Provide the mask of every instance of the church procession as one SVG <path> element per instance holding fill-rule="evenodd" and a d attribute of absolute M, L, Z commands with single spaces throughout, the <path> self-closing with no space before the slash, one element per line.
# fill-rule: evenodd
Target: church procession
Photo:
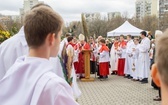
<path fill-rule="evenodd" d="M 18 32 L 18 33 L 10 37 L 2 24 L 0 22 L 0 36 L 4 35 L 5 38 L 0 43 L 0 105 L 80 105 L 78 104 L 85 105 L 86 103 L 81 101 L 81 97 L 89 95 L 88 91 L 95 86 L 97 87 L 101 87 L 106 84 L 119 82 L 114 87 L 122 84 L 117 80 L 128 81 L 123 84 L 129 85 L 133 84 L 141 87 L 137 92 L 145 89 L 146 94 L 150 88 L 155 88 L 149 91 L 149 93 L 157 93 L 152 96 L 152 101 L 160 103 L 164 98 L 160 88 L 165 86 L 159 81 L 163 79 L 158 70 L 159 65 L 158 61 L 155 61 L 155 53 L 156 55 L 156 59 L 159 59 L 159 54 L 156 46 L 163 43 L 159 37 L 166 36 L 166 33 L 156 29 L 154 35 L 148 30 L 143 30 L 134 26 L 126 20 L 121 26 L 107 33 L 106 37 L 103 35 L 89 35 L 85 18 L 81 14 L 83 31 L 80 35 L 75 35 L 68 31 L 63 35 L 62 29 L 64 25 L 64 21 L 61 15 L 54 11 L 48 4 L 42 3 L 38 3 L 31 8 L 25 15 L 23 22 L 23 25 Z M 97 104 L 93 105 L 134 105 L 123 102 L 119 104 L 115 103 Z M 97 93 L 101 92 L 103 89 L 101 90 L 96 90 L 95 97 Z M 168 105 L 167 103 L 163 101 L 163 105 Z M 163 51 L 163 47 L 157 48 Z M 107 97 L 104 93 L 101 97 Z M 116 98 L 120 98 L 120 96 L 116 94 Z M 154 105 L 152 102 L 147 105 Z M 141 104 L 136 105 L 144 105 L 142 101 Z M 83 88 L 88 85 L 87 89 Z M 122 88 L 127 89 L 127 86 Z M 165 89 L 162 89 L 164 93 Z M 129 92 L 131 92 L 130 88 Z M 144 95 L 143 99 L 145 99 Z"/>

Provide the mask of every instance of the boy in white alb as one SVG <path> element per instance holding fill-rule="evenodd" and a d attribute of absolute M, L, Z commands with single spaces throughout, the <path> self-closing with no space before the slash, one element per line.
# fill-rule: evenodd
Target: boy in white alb
<path fill-rule="evenodd" d="M 138 59 L 139 53 L 138 49 L 139 43 L 139 39 L 134 39 L 134 45 L 132 45 L 132 72 L 133 80 L 136 81 L 138 80 Z"/>
<path fill-rule="evenodd" d="M 126 59 L 124 72 L 125 76 L 126 77 L 130 79 L 132 78 L 132 62 L 131 64 L 132 58 L 132 53 L 131 55 L 132 51 L 132 47 L 134 44 L 133 39 L 132 41 L 132 36 L 131 35 L 127 35 L 127 39 L 128 43 L 127 41 L 126 55 Z"/>
<path fill-rule="evenodd" d="M 10 67 L 12 66 L 18 57 L 28 54 L 28 47 L 25 37 L 24 31 L 24 27 L 22 26 L 18 33 L 12 37 L 8 39 L 2 43 L 0 45 L 0 59 L 1 57 L 0 62 L 0 79 L 2 79 L 2 78 Z M 31 9 L 41 6 L 45 6 L 51 8 L 49 5 L 42 3 L 40 3 L 36 5 L 31 8 Z"/>
<path fill-rule="evenodd" d="M 77 104 L 73 98 L 73 93 L 71 88 L 66 82 L 66 81 L 57 76 L 53 71 L 53 69 L 54 69 L 49 61 L 49 58 L 57 55 L 59 48 L 61 34 L 62 24 L 62 19 L 60 15 L 55 12 L 50 8 L 43 6 L 41 6 L 29 11 L 25 17 L 24 24 L 24 30 L 27 43 L 29 47 L 29 51 L 28 56 L 24 56 L 17 59 L 13 66 L 11 67 L 3 78 L 0 82 L 0 90 L 3 90 L 3 92 L 0 92 L 0 101 L 1 105 L 77 105 Z"/>
<path fill-rule="evenodd" d="M 138 72 L 139 71 L 138 75 L 141 80 L 140 82 L 143 84 L 146 83 L 148 83 L 148 79 L 150 70 L 150 60 L 148 50 L 149 52 L 150 46 L 150 41 L 148 37 L 146 37 L 147 33 L 144 31 L 142 31 L 141 34 L 141 39 L 142 39 L 140 44 L 138 48 L 139 52 L 138 63 L 139 61 L 139 66 L 138 70 L 139 68 Z"/>
<path fill-rule="evenodd" d="M 78 86 L 76 79 L 77 79 L 76 76 L 75 70 L 73 62 L 75 54 L 74 56 L 74 52 L 76 52 L 74 50 L 72 40 L 73 42 L 73 38 L 74 37 L 70 36 L 67 38 L 68 44 L 66 46 L 67 56 L 68 56 L 67 60 L 67 64 L 66 64 L 68 69 L 70 78 L 72 78 L 72 82 L 71 85 L 73 90 L 74 96 L 76 99 L 80 97 L 79 96 L 81 95 L 81 92 Z"/>

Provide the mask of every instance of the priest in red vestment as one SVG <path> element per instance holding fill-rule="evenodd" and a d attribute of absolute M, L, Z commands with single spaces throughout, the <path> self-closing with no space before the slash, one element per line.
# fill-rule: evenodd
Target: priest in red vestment
<path fill-rule="evenodd" d="M 84 78 L 84 59 L 83 55 L 82 50 L 89 50 L 90 48 L 90 47 L 88 43 L 83 40 L 85 40 L 85 36 L 81 34 L 79 36 L 80 43 L 78 44 L 79 48 L 79 51 L 78 62 L 79 60 L 78 65 L 78 69 L 76 71 L 77 74 L 79 74 L 79 78 Z"/>

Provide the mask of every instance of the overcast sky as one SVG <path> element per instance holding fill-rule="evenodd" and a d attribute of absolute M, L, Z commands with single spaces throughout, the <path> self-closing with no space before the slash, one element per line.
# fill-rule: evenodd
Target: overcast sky
<path fill-rule="evenodd" d="M 51 6 L 56 12 L 60 13 L 63 18 L 64 18 L 65 22 L 75 21 L 76 20 L 80 20 L 80 14 L 84 12 L 90 13 L 99 12 L 102 14 L 106 14 L 108 12 L 122 12 L 120 13 L 128 12 L 128 13 L 130 17 L 134 15 L 135 13 L 135 0 L 41 0 L 39 1 L 43 1 Z M 19 15 L 19 8 L 22 8 L 23 6 L 23 0 L 0 0 L 1 1 L 0 6 L 0 13 L 6 15 Z"/>

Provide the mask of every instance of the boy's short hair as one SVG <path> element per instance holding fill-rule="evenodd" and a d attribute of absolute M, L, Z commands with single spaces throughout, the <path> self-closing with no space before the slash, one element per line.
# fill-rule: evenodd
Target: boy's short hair
<path fill-rule="evenodd" d="M 124 38 L 124 35 L 121 35 L 119 36 Z"/>
<path fill-rule="evenodd" d="M 114 37 L 116 38 L 114 39 L 118 41 L 120 39 L 118 37 Z"/>
<path fill-rule="evenodd" d="M 105 44 L 105 39 L 103 38 L 104 39 L 100 39 L 100 42 Z"/>
<path fill-rule="evenodd" d="M 48 7 L 52 9 L 48 4 L 43 3 L 39 3 L 35 5 L 31 8 L 31 10 L 37 7 L 44 6 Z"/>
<path fill-rule="evenodd" d="M 130 35 L 128 35 L 126 36 L 132 39 L 132 36 Z"/>
<path fill-rule="evenodd" d="M 168 30 L 166 30 L 166 31 L 162 36 L 158 37 L 158 38 L 156 42 L 156 56 L 155 54 L 156 58 L 155 59 L 157 67 L 158 67 L 158 70 L 161 76 L 162 81 L 168 86 L 168 46 L 167 48 L 168 42 Z"/>
<path fill-rule="evenodd" d="M 134 43 L 135 41 L 139 42 L 139 38 L 134 38 Z"/>
<path fill-rule="evenodd" d="M 29 47 L 37 47 L 41 46 L 44 42 L 47 36 L 47 35 L 51 33 L 51 34 L 55 33 L 57 37 L 58 32 L 62 29 L 62 27 L 63 21 L 61 16 L 57 13 L 52 10 L 51 8 L 44 6 L 39 6 L 41 7 L 37 7 L 31 10 L 25 15 L 24 22 L 24 29 L 26 40 L 28 44 Z"/>
<path fill-rule="evenodd" d="M 147 35 L 146 31 L 142 31 L 141 34 L 145 36 L 147 36 Z"/>
<path fill-rule="evenodd" d="M 134 38 L 134 41 L 138 41 L 139 43 L 139 38 Z"/>
<path fill-rule="evenodd" d="M 69 36 L 67 39 L 68 43 L 69 42 L 73 40 L 73 36 Z"/>

